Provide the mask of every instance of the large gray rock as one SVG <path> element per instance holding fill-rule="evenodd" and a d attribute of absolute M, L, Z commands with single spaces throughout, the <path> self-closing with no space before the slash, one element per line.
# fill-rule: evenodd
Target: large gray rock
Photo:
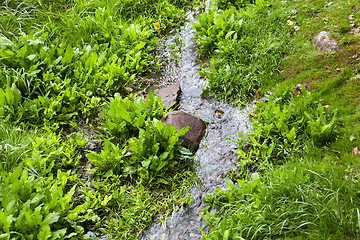
<path fill-rule="evenodd" d="M 164 103 L 166 108 L 170 106 L 171 104 L 176 103 L 179 99 L 181 91 L 181 88 L 179 83 L 175 83 L 170 86 L 166 88 L 160 89 L 158 94 L 160 95 Z"/>
<path fill-rule="evenodd" d="M 336 41 L 330 38 L 328 32 L 324 31 L 323 31 L 319 33 L 312 39 L 312 43 L 315 44 L 317 49 L 323 52 L 329 52 L 329 53 L 338 51 L 339 49 L 337 45 Z"/>
<path fill-rule="evenodd" d="M 184 140 L 182 144 L 184 147 L 192 149 L 197 149 L 201 140 L 204 136 L 206 131 L 206 126 L 203 120 L 199 118 L 185 112 L 181 111 L 174 111 L 170 112 L 167 118 L 163 121 L 163 125 L 168 123 L 171 125 L 169 126 L 174 126 L 177 131 L 184 127 L 190 126 L 189 127 L 189 131 L 184 134 L 186 135 L 179 137 Z"/>

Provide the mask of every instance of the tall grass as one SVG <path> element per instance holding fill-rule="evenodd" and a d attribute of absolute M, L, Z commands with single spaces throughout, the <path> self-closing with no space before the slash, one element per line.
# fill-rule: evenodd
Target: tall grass
<path fill-rule="evenodd" d="M 210 67 L 202 69 L 200 74 L 208 79 L 210 94 L 221 100 L 229 101 L 246 102 L 260 92 L 265 91 L 269 83 L 280 80 L 276 70 L 283 56 L 288 50 L 290 45 L 286 38 L 287 32 L 283 27 L 286 19 L 283 13 L 285 10 L 277 1 L 267 7 L 264 3 L 257 5 L 248 5 L 244 8 L 238 9 L 230 5 L 225 9 L 220 9 L 216 6 L 211 6 L 209 12 L 202 14 L 192 26 L 197 32 L 196 40 L 199 46 L 197 53 L 210 60 Z"/>
<path fill-rule="evenodd" d="M 6 171 L 8 172 L 12 170 L 27 156 L 31 153 L 33 147 L 32 144 L 32 139 L 41 134 L 41 131 L 37 130 L 22 129 L 21 127 L 15 126 L 1 122 L 0 123 L 0 158 L 1 160 L 0 171 Z"/>
<path fill-rule="evenodd" d="M 239 187 L 230 188 L 217 196 L 222 202 L 217 213 L 226 212 L 220 219 L 218 214 L 210 221 L 214 226 L 210 231 L 212 239 L 222 239 L 227 235 L 232 239 L 343 239 L 356 239 L 360 236 L 359 191 L 360 184 L 359 175 L 343 167 L 335 167 L 330 162 L 325 161 L 311 168 L 313 161 L 294 159 L 293 162 L 275 170 L 270 170 L 260 179 L 253 179 L 249 181 L 238 181 Z"/>

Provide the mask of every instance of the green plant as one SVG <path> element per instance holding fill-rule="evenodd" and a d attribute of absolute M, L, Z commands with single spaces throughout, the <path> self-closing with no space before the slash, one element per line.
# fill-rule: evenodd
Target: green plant
<path fill-rule="evenodd" d="M 184 128 L 177 131 L 168 124 L 164 125 L 159 119 L 165 116 L 164 104 L 159 96 L 154 96 L 152 91 L 144 101 L 144 96 L 137 96 L 131 95 L 123 99 L 118 93 L 110 102 L 104 106 L 101 116 L 106 121 L 102 128 L 107 134 L 107 139 L 104 140 L 104 149 L 100 154 L 94 153 L 87 154 L 88 159 L 94 163 L 98 168 L 102 172 L 110 170 L 125 177 L 130 176 L 140 178 L 142 183 L 151 185 L 169 184 L 165 179 L 169 177 L 181 167 L 183 169 L 185 166 L 182 160 L 186 160 L 191 156 L 191 152 L 180 146 L 180 142 L 179 137 L 185 134 L 188 128 Z M 116 145 L 111 142 L 118 142 Z"/>
<path fill-rule="evenodd" d="M 130 96 L 123 98 L 119 94 L 115 94 L 114 98 L 109 103 L 104 105 L 103 111 L 100 115 L 106 121 L 102 128 L 108 135 L 109 138 L 115 138 L 115 140 L 120 140 L 125 141 L 133 136 L 137 136 L 141 128 L 144 127 L 147 120 L 160 119 L 165 116 L 166 112 L 164 109 L 164 104 L 162 101 L 160 96 L 155 96 L 151 91 L 145 101 L 143 96 L 128 95 Z"/>
<path fill-rule="evenodd" d="M 238 187 L 228 178 L 226 190 L 216 189 L 215 195 L 204 197 L 208 205 L 202 212 L 200 216 L 211 227 L 208 236 L 203 232 L 203 239 L 271 239 L 276 238 L 285 239 L 290 238 L 294 239 L 311 238 L 316 237 L 322 239 L 335 238 L 340 239 L 346 237 L 357 238 L 360 234 L 358 226 L 359 222 L 359 214 L 358 207 L 360 203 L 356 196 L 359 183 L 358 177 L 351 177 L 351 169 L 332 169 L 330 162 L 321 163 L 311 168 L 306 161 L 301 162 L 297 160 L 275 170 L 268 170 L 263 177 L 256 173 L 249 179 L 237 180 Z M 211 208 L 216 208 L 215 212 L 210 213 Z"/>
<path fill-rule="evenodd" d="M 124 171 L 126 175 L 137 174 L 143 182 L 151 186 L 154 185 L 168 184 L 167 178 L 169 178 L 178 171 L 185 168 L 188 164 L 184 161 L 191 159 L 192 152 L 179 145 L 182 141 L 178 139 L 188 131 L 188 127 L 176 131 L 174 126 L 171 127 L 169 124 L 163 125 L 163 123 L 157 120 L 152 121 L 147 121 L 144 129 L 140 129 L 139 136 L 138 138 L 134 137 L 129 140 L 129 147 L 132 152 L 130 159 L 127 164 Z"/>
<path fill-rule="evenodd" d="M 275 92 L 274 97 L 268 96 L 268 102 L 257 102 L 256 113 L 256 118 L 250 120 L 254 128 L 248 136 L 248 140 L 239 132 L 239 139 L 234 140 L 238 145 L 240 149 L 233 151 L 239 154 L 241 172 L 245 174 L 249 167 L 266 166 L 270 163 L 274 163 L 278 164 L 302 151 L 308 142 L 312 142 L 315 146 L 322 146 L 333 140 L 336 133 L 335 129 L 336 123 L 336 111 L 325 110 L 323 106 L 313 98 L 313 96 L 300 84 L 301 94 L 293 95 L 289 89 L 279 89 Z"/>
<path fill-rule="evenodd" d="M 206 77 L 209 83 L 210 94 L 220 99 L 228 101 L 233 101 L 237 100 L 243 103 L 254 97 L 257 91 L 262 89 L 272 82 L 278 80 L 278 76 L 275 70 L 281 61 L 282 56 L 288 49 L 290 45 L 285 41 L 286 31 L 280 26 L 285 25 L 285 19 L 282 13 L 285 9 L 275 4 L 270 12 L 265 4 L 249 5 L 245 8 L 236 9 L 234 6 L 224 10 L 219 9 L 215 6 L 210 7 L 209 12 L 201 14 L 193 25 L 198 34 L 195 39 L 199 46 L 197 52 L 210 60 L 210 67 L 201 70 L 200 75 Z"/>
<path fill-rule="evenodd" d="M 75 185 L 69 190 L 66 189 L 66 185 L 69 180 L 76 180 L 73 176 L 71 177 L 69 172 L 67 173 L 59 171 L 55 179 L 51 178 L 46 179 L 29 174 L 21 164 L 10 173 L 0 172 L 0 199 L 1 203 L 0 212 L 0 226 L 2 239 L 21 239 L 25 238 L 34 239 L 59 239 L 80 237 L 83 231 L 82 227 L 79 226 L 68 217 L 71 211 L 71 205 L 72 197 L 75 191 Z"/>

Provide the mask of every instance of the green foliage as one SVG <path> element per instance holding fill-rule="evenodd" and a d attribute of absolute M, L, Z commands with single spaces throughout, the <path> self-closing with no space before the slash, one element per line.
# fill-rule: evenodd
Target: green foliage
<path fill-rule="evenodd" d="M 203 231 L 203 239 L 307 239 L 312 238 L 329 239 L 358 238 L 360 234 L 359 227 L 359 214 L 358 207 L 360 203 L 357 194 L 360 183 L 358 177 L 352 177 L 351 169 L 332 169 L 329 161 L 311 168 L 308 163 L 297 161 L 275 170 L 269 170 L 261 179 L 257 173 L 253 174 L 250 180 L 237 180 L 237 187 L 231 180 L 227 179 L 227 190 L 215 189 L 216 197 L 206 196 L 208 205 L 202 212 L 201 216 L 211 228 L 208 238 Z M 210 215 L 210 209 L 214 207 L 218 209 Z"/>
<path fill-rule="evenodd" d="M 133 138 L 129 140 L 129 146 L 132 153 L 129 162 L 124 171 L 126 175 L 136 173 L 141 179 L 143 181 L 151 186 L 154 185 L 168 184 L 167 178 L 168 178 L 185 168 L 190 164 L 185 161 L 190 159 L 192 153 L 180 145 L 179 137 L 183 135 L 188 131 L 188 127 L 176 131 L 174 126 L 170 127 L 169 123 L 164 126 L 159 120 L 154 120 L 152 121 L 147 121 L 146 124 L 145 129 L 141 129 L 138 138 Z"/>
<path fill-rule="evenodd" d="M 0 55 L 4 69 L 0 74 L 0 83 L 7 87 L 0 90 L 0 96 L 5 96 L 7 100 L 0 101 L 0 117 L 13 121 L 26 121 L 36 124 L 56 121 L 63 124 L 71 118 L 79 114 L 87 116 L 93 113 L 101 104 L 101 100 L 115 92 L 121 90 L 134 79 L 136 74 L 141 75 L 147 68 L 146 60 L 149 56 L 144 50 L 145 42 L 140 42 L 127 52 L 121 45 L 116 52 L 102 50 L 101 54 L 97 54 L 96 50 L 89 45 L 85 46 L 81 49 L 77 48 L 65 43 L 46 44 L 47 33 L 39 37 L 24 34 L 17 44 L 8 44 L 1 48 Z M 139 36 L 144 34 L 148 39 L 151 32 L 139 30 L 134 24 L 128 28 L 134 28 L 135 39 L 143 39 Z M 132 39 L 128 39 L 132 44 L 137 42 Z"/>
<path fill-rule="evenodd" d="M 22 168 L 21 164 L 10 173 L 4 172 L 0 172 L 0 199 L 1 203 L 0 212 L 0 227 L 2 234 L 0 235 L 2 239 L 59 239 L 80 237 L 83 231 L 81 227 L 77 226 L 68 216 L 70 212 L 72 197 L 75 191 L 75 185 L 68 191 L 65 190 L 67 182 L 70 180 L 74 181 L 75 177 L 70 177 L 70 173 L 58 171 L 56 179 L 51 178 L 45 179 L 35 177 Z"/>
<path fill-rule="evenodd" d="M 139 130 L 144 127 L 147 120 L 151 120 L 155 118 L 160 119 L 165 116 L 166 112 L 164 109 L 164 104 L 162 101 L 160 96 L 154 96 L 153 92 L 151 91 L 145 101 L 142 95 L 138 96 L 130 95 L 128 97 L 122 98 L 119 93 L 115 94 L 114 99 L 108 103 L 104 105 L 102 113 L 100 114 L 103 119 L 105 119 L 105 123 L 102 129 L 109 135 L 107 136 L 116 140 L 122 140 L 124 141 L 129 138 L 135 136 L 139 135 Z"/>
<path fill-rule="evenodd" d="M 238 8 L 244 7 L 247 4 L 252 4 L 256 2 L 253 0 L 216 0 L 215 2 L 214 0 L 214 5 L 215 5 L 220 9 L 224 9 L 228 8 L 232 6 L 234 6 Z"/>
<path fill-rule="evenodd" d="M 24 12 L 26 24 L 17 19 L 20 26 L 25 25 L 26 31 L 22 31 L 22 27 L 12 26 L 19 31 L 12 33 L 0 29 L 0 118 L 13 122 L 27 122 L 34 125 L 48 125 L 54 122 L 64 125 L 74 118 L 79 117 L 89 117 L 96 114 L 104 101 L 110 96 L 117 92 L 127 92 L 125 87 L 141 77 L 150 69 L 156 68 L 159 64 L 154 62 L 153 52 L 157 39 L 155 35 L 160 34 L 160 30 L 170 29 L 179 25 L 184 15 L 182 7 L 186 6 L 189 1 L 165 1 L 149 0 L 140 2 L 131 0 L 116 1 L 112 0 L 104 1 L 81 1 L 65 2 L 60 1 L 52 2 L 22 3 L 17 6 L 7 1 L 3 3 L 2 11 L 5 19 Z M 30 25 L 27 18 L 31 18 L 35 23 L 41 17 L 40 25 L 44 28 L 37 28 L 36 24 Z M 153 29 L 153 23 L 160 23 L 160 29 Z"/>
<path fill-rule="evenodd" d="M 253 97 L 258 89 L 263 89 L 270 83 L 277 80 L 278 76 L 275 70 L 278 64 L 281 60 L 283 54 L 287 51 L 288 45 L 285 41 L 286 31 L 280 26 L 285 25 L 285 19 L 282 13 L 284 9 L 276 4 L 272 6 L 271 11 L 263 4 L 256 5 L 249 5 L 245 8 L 237 9 L 231 6 L 227 9 L 222 10 L 214 6 L 210 7 L 210 11 L 199 16 L 193 26 L 198 34 L 196 40 L 199 46 L 196 52 L 206 57 L 210 58 L 210 65 L 209 69 L 201 69 L 200 74 L 208 79 L 209 85 L 210 93 L 218 98 L 228 101 L 233 101 L 239 99 L 244 103 L 248 99 Z"/>
<path fill-rule="evenodd" d="M 78 191 L 78 195 L 75 210 L 68 216 L 77 221 L 96 226 L 100 232 L 117 239 L 136 239 L 140 237 L 143 232 L 153 222 L 155 217 L 163 223 L 172 211 L 179 209 L 180 200 L 189 191 L 189 187 L 196 181 L 192 173 L 188 171 L 177 173 L 171 180 L 169 185 L 170 191 L 166 188 L 158 190 L 150 189 L 138 182 L 131 184 L 124 184 L 123 178 L 110 170 L 103 175 L 99 175 L 88 184 L 84 184 Z"/>
<path fill-rule="evenodd" d="M 333 111 L 327 110 L 318 102 L 314 98 L 304 87 L 300 85 L 301 94 L 296 94 L 291 93 L 290 89 L 283 89 L 279 88 L 273 97 L 268 96 L 269 99 L 267 103 L 263 102 L 257 102 L 256 113 L 256 118 L 251 120 L 254 129 L 248 134 L 248 140 L 239 132 L 239 139 L 234 139 L 240 149 L 233 151 L 239 154 L 239 165 L 243 173 L 247 172 L 248 167 L 266 166 L 270 163 L 278 164 L 302 152 L 310 142 L 317 146 L 322 146 L 333 140 L 336 133 L 335 129 L 336 123 L 336 110 Z"/>
<path fill-rule="evenodd" d="M 184 128 L 177 131 L 168 124 L 164 125 L 158 120 L 165 116 L 164 104 L 159 96 L 154 96 L 152 91 L 145 101 L 143 96 L 137 96 L 131 95 L 123 99 L 118 93 L 110 102 L 104 106 L 101 116 L 105 121 L 103 128 L 107 134 L 106 137 L 112 140 L 104 139 L 104 149 L 100 154 L 94 153 L 87 154 L 88 159 L 94 163 L 100 172 L 105 172 L 110 170 L 117 174 L 127 177 L 129 176 L 139 178 L 142 183 L 151 186 L 155 185 L 168 184 L 166 179 L 170 177 L 179 170 L 185 168 L 186 164 L 182 161 L 190 158 L 191 152 L 180 146 L 179 137 L 185 134 L 188 128 Z M 117 145 L 111 142 L 117 142 Z"/>

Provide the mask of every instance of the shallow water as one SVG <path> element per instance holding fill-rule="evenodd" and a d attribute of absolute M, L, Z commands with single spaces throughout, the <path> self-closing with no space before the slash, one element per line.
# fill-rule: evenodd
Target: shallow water
<path fill-rule="evenodd" d="M 206 226 L 203 221 L 198 221 L 198 217 L 201 210 L 205 207 L 201 200 L 204 198 L 206 193 L 213 192 L 215 188 L 224 188 L 226 178 L 228 175 L 227 170 L 235 168 L 235 163 L 236 155 L 231 151 L 235 149 L 235 144 L 224 139 L 227 138 L 236 138 L 238 132 L 245 134 L 250 130 L 250 125 L 248 116 L 251 106 L 243 109 L 235 108 L 228 104 L 215 101 L 210 98 L 200 98 L 201 90 L 206 87 L 206 80 L 197 73 L 199 69 L 195 52 L 196 43 L 192 39 L 196 33 L 191 27 L 191 22 L 195 21 L 195 12 L 188 12 L 187 17 L 187 23 L 179 34 L 179 36 L 183 41 L 179 60 L 177 64 L 171 64 L 166 67 L 163 74 L 153 81 L 164 84 L 176 82 L 180 83 L 182 90 L 180 110 L 202 117 L 206 121 L 208 128 L 207 134 L 202 141 L 196 153 L 196 159 L 199 163 L 198 174 L 201 180 L 200 186 L 193 187 L 190 193 L 192 202 L 186 209 L 182 209 L 167 218 L 165 230 L 160 224 L 155 224 L 143 235 L 142 239 L 169 239 L 173 240 L 178 239 L 202 239 L 199 228 L 201 226 L 206 230 Z M 166 40 L 171 42 L 171 39 Z"/>

